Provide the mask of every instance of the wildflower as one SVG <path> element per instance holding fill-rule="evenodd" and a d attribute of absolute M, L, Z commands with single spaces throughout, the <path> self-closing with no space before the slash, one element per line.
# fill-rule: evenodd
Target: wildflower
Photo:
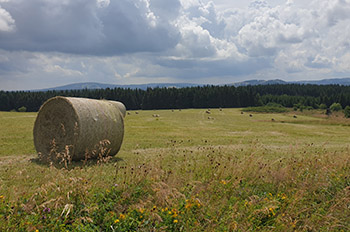
<path fill-rule="evenodd" d="M 168 211 L 168 214 L 171 215 L 173 213 L 170 211 Z"/>
<path fill-rule="evenodd" d="M 124 214 L 120 214 L 119 217 L 121 219 L 125 219 L 126 216 Z"/>
<path fill-rule="evenodd" d="M 0 200 L 5 198 L 4 197 L 3 195 L 0 195 Z"/>
<path fill-rule="evenodd" d="M 176 212 L 171 216 L 174 218 L 176 218 L 178 215 Z"/>
<path fill-rule="evenodd" d="M 153 211 L 156 210 L 157 207 L 155 206 L 154 205 L 152 209 Z"/>
<path fill-rule="evenodd" d="M 220 183 L 224 185 L 228 184 L 227 183 L 225 180 L 221 180 Z"/>
<path fill-rule="evenodd" d="M 178 220 L 176 219 L 172 222 L 177 223 L 178 223 Z"/>
<path fill-rule="evenodd" d="M 114 222 L 115 224 L 120 222 L 119 218 L 118 220 L 117 218 Z"/>
<path fill-rule="evenodd" d="M 36 228 L 35 232 L 39 232 L 38 228 L 37 230 Z"/>
<path fill-rule="evenodd" d="M 190 209 L 192 205 L 190 204 L 192 203 L 187 203 L 185 206 L 186 209 Z"/>
<path fill-rule="evenodd" d="M 146 209 L 140 208 L 139 211 L 142 215 L 143 214 L 145 210 Z"/>
<path fill-rule="evenodd" d="M 280 195 L 282 196 L 281 199 L 283 200 L 287 199 L 287 197 L 284 193 Z"/>
<path fill-rule="evenodd" d="M 142 219 L 144 217 L 142 215 L 138 218 Z"/>

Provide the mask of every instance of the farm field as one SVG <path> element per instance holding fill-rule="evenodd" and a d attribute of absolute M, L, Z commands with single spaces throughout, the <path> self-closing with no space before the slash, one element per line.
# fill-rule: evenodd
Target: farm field
<path fill-rule="evenodd" d="M 41 163 L 35 153 L 32 134 L 36 113 L 0 112 L 0 231 L 200 231 L 350 231 L 350 141 L 349 132 L 350 120 L 340 115 L 325 117 L 321 112 L 313 111 L 273 114 L 241 113 L 241 109 L 211 109 L 211 114 L 207 114 L 205 109 L 189 109 L 185 110 L 164 110 L 129 112 L 125 119 L 125 133 L 123 145 L 119 153 L 107 162 L 103 160 L 65 164 L 52 165 Z M 161 117 L 151 117 L 157 113 Z"/>

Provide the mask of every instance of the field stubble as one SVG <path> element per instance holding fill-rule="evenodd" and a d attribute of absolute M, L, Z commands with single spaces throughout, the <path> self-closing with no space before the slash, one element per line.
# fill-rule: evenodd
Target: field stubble
<path fill-rule="evenodd" d="M 32 143 L 32 130 L 35 113 L 10 113 L 0 112 L 0 137 L 1 141 L 0 158 L 0 216 L 0 230 L 34 231 L 39 230 L 125 231 L 134 230 L 147 231 L 151 230 L 170 231 L 180 230 L 211 231 L 295 231 L 345 231 L 350 229 L 350 157 L 348 129 L 349 121 L 338 117 L 328 118 L 304 114 L 294 118 L 292 113 L 276 114 L 241 114 L 239 109 L 212 109 L 209 119 L 206 110 L 170 110 L 130 112 L 125 119 L 125 139 L 120 153 L 108 162 L 72 162 L 68 167 L 43 164 L 37 160 Z M 156 113 L 160 117 L 152 117 Z"/>

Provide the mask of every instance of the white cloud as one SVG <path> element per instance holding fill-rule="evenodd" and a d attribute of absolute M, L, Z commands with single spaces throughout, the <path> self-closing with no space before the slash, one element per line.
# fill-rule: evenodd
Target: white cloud
<path fill-rule="evenodd" d="M 83 81 L 96 81 L 121 84 L 158 81 L 228 83 L 249 78 L 283 78 L 288 79 L 327 78 L 335 76 L 350 76 L 349 56 L 350 42 L 350 0 L 316 0 L 309 2 L 298 0 L 256 0 L 249 3 L 242 0 L 235 2 L 227 0 L 214 1 L 206 0 L 134 0 L 60 0 L 14 0 L 8 1 L 0 0 L 0 47 L 2 53 L 0 57 L 0 82 L 3 89 L 29 87 L 33 80 L 40 80 L 41 85 L 57 85 Z M 21 81 L 13 82 L 14 78 Z"/>
<path fill-rule="evenodd" d="M 14 30 L 15 28 L 15 21 L 7 11 L 0 6 L 0 33 L 1 31 L 6 32 L 10 32 Z"/>
<path fill-rule="evenodd" d="M 110 2 L 110 0 L 97 0 L 97 6 L 100 8 L 104 8 L 109 6 Z"/>

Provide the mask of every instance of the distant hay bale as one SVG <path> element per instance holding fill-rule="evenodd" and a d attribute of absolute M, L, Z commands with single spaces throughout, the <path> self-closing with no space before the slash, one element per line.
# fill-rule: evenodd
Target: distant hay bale
<path fill-rule="evenodd" d="M 110 141 L 106 146 L 109 150 L 109 155 L 115 155 L 120 150 L 124 134 L 124 125 L 123 118 L 126 112 L 125 106 L 120 102 L 104 100 L 96 100 L 83 98 L 67 97 L 54 97 L 45 102 L 41 107 L 38 113 L 34 126 L 33 134 L 34 138 L 34 144 L 37 151 L 43 157 L 49 157 L 54 145 L 57 153 L 64 152 L 69 148 L 69 153 L 72 160 L 82 160 L 87 155 L 92 158 L 97 157 L 96 150 L 101 141 Z"/>

